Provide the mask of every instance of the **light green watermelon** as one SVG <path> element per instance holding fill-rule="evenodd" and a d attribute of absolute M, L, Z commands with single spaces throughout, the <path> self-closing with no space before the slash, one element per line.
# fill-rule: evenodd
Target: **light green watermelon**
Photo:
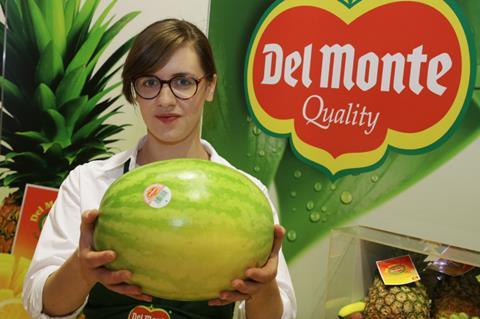
<path fill-rule="evenodd" d="M 113 269 L 127 269 L 134 272 L 130 283 L 141 286 L 144 292 L 160 298 L 176 300 L 204 300 L 218 298 L 221 290 L 232 290 L 231 281 L 236 278 L 244 278 L 244 272 L 248 267 L 263 266 L 271 251 L 273 240 L 273 215 L 268 200 L 262 192 L 250 179 L 240 172 L 223 165 L 204 160 L 186 159 L 176 159 L 144 165 L 122 176 L 109 187 L 100 204 L 100 213 L 94 234 L 94 246 L 96 250 L 114 250 L 119 257 L 106 267 Z"/>

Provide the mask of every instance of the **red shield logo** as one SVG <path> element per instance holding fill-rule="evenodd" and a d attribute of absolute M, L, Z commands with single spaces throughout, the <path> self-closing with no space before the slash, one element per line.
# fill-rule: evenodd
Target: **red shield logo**
<path fill-rule="evenodd" d="M 380 162 L 389 148 L 411 152 L 425 151 L 434 146 L 447 136 L 465 110 L 474 81 L 472 46 L 466 34 L 463 22 L 447 0 L 408 0 L 360 1 L 354 6 L 348 7 L 337 1 L 288 1 L 275 2 L 260 22 L 251 41 L 246 66 L 246 93 L 250 111 L 261 127 L 276 135 L 288 136 L 296 154 L 309 162 L 326 169 L 330 175 L 373 168 Z"/>

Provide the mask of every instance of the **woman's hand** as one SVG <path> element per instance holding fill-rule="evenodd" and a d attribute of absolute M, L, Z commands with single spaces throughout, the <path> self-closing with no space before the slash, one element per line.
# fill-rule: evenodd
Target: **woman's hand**
<path fill-rule="evenodd" d="M 150 302 L 152 297 L 143 293 L 140 287 L 128 284 L 125 282 L 130 279 L 132 274 L 129 270 L 123 270 L 111 271 L 103 266 L 115 260 L 116 256 L 115 252 L 110 250 L 98 251 L 93 251 L 93 234 L 97 218 L 99 214 L 99 210 L 89 210 L 82 213 L 81 229 L 79 245 L 76 254 L 80 267 L 81 274 L 86 284 L 92 287 L 98 282 L 102 284 L 107 288 L 115 292 L 140 300 Z"/>
<path fill-rule="evenodd" d="M 248 279 L 235 279 L 232 281 L 232 285 L 235 291 L 222 291 L 218 299 L 209 300 L 209 305 L 215 306 L 220 305 L 225 305 L 234 302 L 244 300 L 251 301 L 264 292 L 268 295 L 272 289 L 278 290 L 275 279 L 277 274 L 278 260 L 278 255 L 285 233 L 285 229 L 279 225 L 274 225 L 274 240 L 271 253 L 265 265 L 260 268 L 250 268 L 246 270 L 245 275 Z"/>

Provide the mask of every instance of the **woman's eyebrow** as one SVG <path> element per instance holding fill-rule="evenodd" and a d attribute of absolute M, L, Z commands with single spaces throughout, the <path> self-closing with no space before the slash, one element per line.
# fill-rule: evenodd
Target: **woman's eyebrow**
<path fill-rule="evenodd" d="M 187 72 L 177 72 L 179 73 L 175 73 L 171 75 L 171 77 L 184 76 L 195 76 L 195 74 Z"/>

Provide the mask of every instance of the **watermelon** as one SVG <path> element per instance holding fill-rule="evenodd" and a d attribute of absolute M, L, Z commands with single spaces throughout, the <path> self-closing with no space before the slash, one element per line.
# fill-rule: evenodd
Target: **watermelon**
<path fill-rule="evenodd" d="M 232 290 L 231 281 L 236 278 L 245 278 L 245 270 L 251 267 L 261 267 L 266 261 L 271 251 L 273 242 L 273 218 L 271 206 L 263 192 L 243 173 L 227 166 L 204 160 L 192 159 L 176 159 L 148 164 L 131 171 L 119 178 L 108 188 L 101 201 L 100 212 L 94 234 L 94 249 L 99 250 L 114 250 L 117 254 L 116 260 L 106 266 L 111 270 L 126 269 L 134 273 L 128 283 L 138 285 L 148 294 L 156 297 L 173 300 L 194 301 L 218 298 L 221 290 Z"/>

